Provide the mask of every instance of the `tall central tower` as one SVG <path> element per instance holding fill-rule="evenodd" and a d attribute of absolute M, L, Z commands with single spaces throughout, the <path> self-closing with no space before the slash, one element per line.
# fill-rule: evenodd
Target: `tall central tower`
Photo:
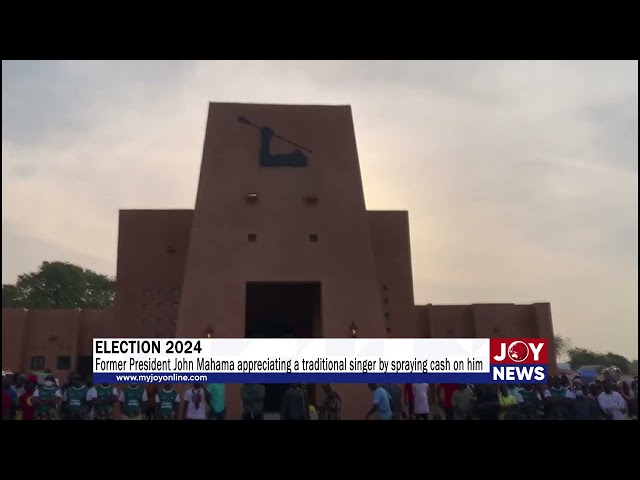
<path fill-rule="evenodd" d="M 351 111 L 350 106 L 302 106 L 211 103 L 209 109 L 196 205 L 192 223 L 176 333 L 176 337 L 218 337 L 241 338 L 247 336 L 306 336 L 340 338 L 351 336 L 351 324 L 356 323 L 360 337 L 385 337 L 386 333 L 368 217 L 366 209 Z M 345 418 L 361 418 L 369 401 L 369 393 L 364 385 L 343 385 L 335 387 L 343 393 Z M 238 386 L 229 386 L 228 395 L 230 415 L 237 418 Z"/>

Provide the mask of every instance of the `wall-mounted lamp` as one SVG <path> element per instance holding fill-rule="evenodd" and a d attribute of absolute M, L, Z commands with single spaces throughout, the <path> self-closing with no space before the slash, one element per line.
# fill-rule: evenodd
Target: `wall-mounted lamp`
<path fill-rule="evenodd" d="M 212 327 L 208 327 L 206 331 L 205 332 L 205 336 L 208 338 L 212 338 L 214 334 L 214 329 Z"/>
<path fill-rule="evenodd" d="M 246 194 L 246 200 L 249 202 L 256 202 L 258 199 L 258 194 L 254 192 L 253 192 Z"/>
<path fill-rule="evenodd" d="M 358 327 L 353 321 L 350 326 L 350 329 L 352 338 L 356 338 L 357 336 Z"/>
<path fill-rule="evenodd" d="M 318 202 L 318 199 L 317 195 L 313 194 L 308 194 L 304 196 L 304 201 L 309 204 L 314 204 Z"/>

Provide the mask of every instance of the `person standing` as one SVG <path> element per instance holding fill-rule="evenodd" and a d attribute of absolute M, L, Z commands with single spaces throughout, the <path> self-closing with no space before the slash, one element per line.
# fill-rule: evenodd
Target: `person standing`
<path fill-rule="evenodd" d="M 474 395 L 472 390 L 465 384 L 459 384 L 456 392 L 452 396 L 452 404 L 454 420 L 465 420 L 470 419 L 473 406 Z"/>
<path fill-rule="evenodd" d="M 121 412 L 123 420 L 144 420 L 144 413 L 148 399 L 146 389 L 139 384 L 128 384 L 120 393 L 118 400 L 120 404 Z"/>
<path fill-rule="evenodd" d="M 206 394 L 200 383 L 194 383 L 192 388 L 191 388 L 185 393 L 184 400 L 184 420 L 206 420 L 207 417 L 206 412 Z"/>
<path fill-rule="evenodd" d="M 166 384 L 164 388 L 158 391 L 155 398 L 155 419 L 162 420 L 174 420 L 178 418 L 178 415 L 180 403 L 180 396 L 178 392 L 173 389 L 172 385 Z"/>
<path fill-rule="evenodd" d="M 334 390 L 332 388 L 330 384 L 323 384 L 321 389 L 325 392 L 325 397 L 323 402 L 319 409 L 319 420 L 341 420 L 341 403 L 342 403 L 340 395 Z"/>
<path fill-rule="evenodd" d="M 71 386 L 67 386 L 62 395 L 63 408 L 64 418 L 68 420 L 82 420 L 86 418 L 89 409 L 87 399 L 88 388 L 83 384 L 80 375 L 74 375 Z"/>
<path fill-rule="evenodd" d="M 366 420 L 369 420 L 371 416 L 377 413 L 378 418 L 381 420 L 391 420 L 392 418 L 391 403 L 390 405 L 391 399 L 389 393 L 382 387 L 375 384 L 368 384 L 369 389 L 373 392 L 373 405 L 366 415 Z"/>
<path fill-rule="evenodd" d="M 429 405 L 428 394 L 429 384 L 425 383 L 417 383 L 412 385 L 413 394 L 414 402 L 414 416 L 419 420 L 428 420 L 429 414 Z"/>
<path fill-rule="evenodd" d="M 499 386 L 499 398 L 500 412 L 498 415 L 498 420 L 515 420 L 517 415 L 518 407 L 518 401 L 516 397 L 510 394 L 509 388 L 507 384 L 503 384 Z"/>
<path fill-rule="evenodd" d="M 404 401 L 408 408 L 408 419 L 413 419 L 414 411 L 414 401 L 412 384 L 404 384 Z"/>
<path fill-rule="evenodd" d="M 551 378 L 549 389 L 545 390 L 544 395 L 544 401 L 547 408 L 549 419 L 554 420 L 566 420 L 568 417 L 570 405 L 575 398 L 573 391 L 569 388 L 562 386 L 562 381 L 560 377 L 555 376 Z"/>
<path fill-rule="evenodd" d="M 47 375 L 44 380 L 44 385 L 40 387 L 36 388 L 32 400 L 35 406 L 35 420 L 58 420 L 58 409 L 62 399 L 62 395 L 60 390 L 55 383 L 55 378 L 51 375 Z"/>
<path fill-rule="evenodd" d="M 114 410 L 113 408 L 118 398 L 118 392 L 116 388 L 107 383 L 103 383 L 89 389 L 87 393 L 87 401 L 92 408 L 93 406 L 93 418 L 96 420 L 114 420 Z"/>
<path fill-rule="evenodd" d="M 15 389 L 13 387 L 13 374 L 11 370 L 7 369 L 3 369 L 2 374 L 2 395 L 3 401 L 2 420 L 14 420 L 17 408 L 18 400 Z"/>
<path fill-rule="evenodd" d="M 598 402 L 607 420 L 628 420 L 627 412 L 628 411 L 626 402 L 620 393 L 612 390 L 611 380 L 606 380 L 603 385 L 603 392 L 598 395 Z"/>
<path fill-rule="evenodd" d="M 457 389 L 457 384 L 440 384 L 436 391 L 438 402 L 440 406 L 444 412 L 446 420 L 453 420 L 453 416 L 452 399 L 453 394 Z"/>
<path fill-rule="evenodd" d="M 19 398 L 18 407 L 21 413 L 21 420 L 34 420 L 35 412 L 35 406 L 33 402 L 33 397 L 37 384 L 38 378 L 34 375 L 30 375 L 26 380 L 24 387 L 24 391 Z"/>
<path fill-rule="evenodd" d="M 241 399 L 243 407 L 242 420 L 264 420 L 264 409 L 265 389 L 264 385 L 258 384 L 253 384 L 244 384 L 241 389 Z"/>
<path fill-rule="evenodd" d="M 281 410 L 281 420 L 309 420 L 309 409 L 307 404 L 305 392 L 301 389 L 299 384 L 291 384 L 289 389 L 284 393 Z"/>
<path fill-rule="evenodd" d="M 569 417 L 570 420 L 601 420 L 602 416 L 601 411 L 596 400 L 586 395 L 582 386 L 578 380 L 577 384 L 574 379 L 574 384 L 573 391 L 576 397 L 570 408 Z"/>
<path fill-rule="evenodd" d="M 520 406 L 520 411 L 522 419 L 527 420 L 539 420 L 544 416 L 544 412 L 542 402 L 542 395 L 530 384 L 524 384 L 519 392 L 523 400 Z"/>
<path fill-rule="evenodd" d="M 225 420 L 226 416 L 225 391 L 225 384 L 219 383 L 212 383 L 214 384 L 209 384 L 208 388 L 210 395 L 210 418 L 213 420 Z"/>

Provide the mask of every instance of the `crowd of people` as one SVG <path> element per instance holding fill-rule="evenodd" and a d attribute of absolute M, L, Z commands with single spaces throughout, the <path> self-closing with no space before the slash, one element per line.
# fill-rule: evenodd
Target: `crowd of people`
<path fill-rule="evenodd" d="M 373 405 L 366 418 L 374 416 L 384 420 L 403 419 L 426 420 L 623 420 L 638 419 L 638 382 L 636 376 L 631 383 L 606 379 L 584 384 L 578 374 L 571 379 L 564 375 L 551 377 L 547 384 L 504 385 L 493 385 L 441 384 L 431 388 L 428 384 L 386 385 L 368 385 L 373 393 Z"/>
<path fill-rule="evenodd" d="M 372 397 L 372 407 L 362 416 L 367 419 L 396 420 L 619 420 L 638 419 L 638 384 L 636 376 L 631 383 L 606 379 L 584 384 L 580 377 L 553 376 L 547 384 L 517 385 L 417 384 L 368 384 Z M 131 384 L 119 389 L 109 384 L 92 385 L 73 373 L 63 386 L 50 372 L 41 379 L 34 375 L 19 375 L 5 369 L 3 376 L 2 420 L 9 420 L 179 420 L 226 420 L 226 397 L 224 384 L 194 384 L 182 395 L 170 385 L 163 386 Z M 323 397 L 317 405 L 309 405 L 306 385 L 291 384 L 283 396 L 279 419 L 284 420 L 341 420 L 342 399 L 330 384 L 322 385 Z M 242 420 L 264 420 L 265 385 L 246 384 L 241 387 Z"/>

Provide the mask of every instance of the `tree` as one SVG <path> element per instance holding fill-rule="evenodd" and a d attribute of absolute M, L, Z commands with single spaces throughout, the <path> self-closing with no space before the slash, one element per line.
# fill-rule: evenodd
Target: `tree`
<path fill-rule="evenodd" d="M 20 275 L 15 285 L 2 285 L 2 308 L 20 307 L 30 309 L 63 309 L 86 308 L 107 308 L 113 305 L 115 294 L 115 279 L 78 266 L 67 262 L 48 262 L 44 261 L 37 272 Z"/>
<path fill-rule="evenodd" d="M 623 373 L 627 374 L 632 372 L 632 362 L 623 356 L 611 352 L 605 353 L 601 353 L 582 348 L 572 348 L 568 353 L 570 366 L 574 370 L 586 365 L 600 365 L 606 367 L 618 367 L 621 371 Z"/>
<path fill-rule="evenodd" d="M 562 336 L 557 333 L 554 337 L 555 353 L 557 358 L 562 357 L 567 355 L 572 348 L 571 340 L 567 337 Z"/>

